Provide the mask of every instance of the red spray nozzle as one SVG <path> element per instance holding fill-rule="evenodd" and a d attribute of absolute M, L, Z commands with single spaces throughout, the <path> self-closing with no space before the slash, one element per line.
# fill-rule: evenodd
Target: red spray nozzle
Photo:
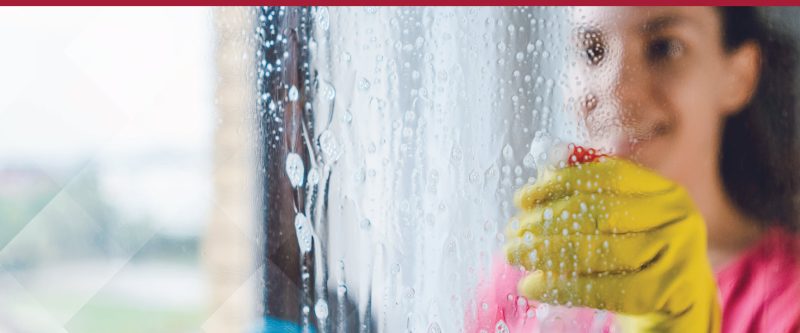
<path fill-rule="evenodd" d="M 578 164 L 592 162 L 602 157 L 609 156 L 593 148 L 588 148 L 573 144 L 569 144 L 568 148 L 571 152 L 568 158 L 568 166 L 574 166 Z"/>

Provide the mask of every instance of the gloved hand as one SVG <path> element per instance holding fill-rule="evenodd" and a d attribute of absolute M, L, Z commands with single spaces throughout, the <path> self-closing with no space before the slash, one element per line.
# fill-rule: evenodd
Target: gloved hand
<path fill-rule="evenodd" d="M 521 213 L 508 226 L 507 258 L 511 264 L 522 266 L 530 272 L 518 285 L 519 292 L 526 297 L 548 303 L 606 309 L 617 313 L 618 322 L 625 332 L 720 332 L 720 317 L 716 285 L 706 253 L 706 232 L 704 222 L 685 190 L 675 183 L 622 159 L 606 157 L 600 161 L 580 164 L 544 173 L 537 182 L 518 191 L 514 200 Z"/>

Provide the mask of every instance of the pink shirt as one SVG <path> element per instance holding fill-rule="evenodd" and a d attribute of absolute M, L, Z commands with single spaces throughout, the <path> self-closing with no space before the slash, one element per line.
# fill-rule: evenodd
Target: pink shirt
<path fill-rule="evenodd" d="M 800 238 L 794 235 L 776 228 L 767 232 L 759 243 L 717 273 L 720 301 L 723 310 L 722 333 L 748 332 L 800 332 L 800 260 Z"/>
<path fill-rule="evenodd" d="M 720 302 L 723 311 L 722 333 L 755 332 L 800 332 L 800 237 L 773 228 L 752 248 L 717 273 Z M 505 332 L 588 332 L 609 332 L 611 325 L 611 317 L 590 309 L 575 309 L 561 316 L 568 320 L 559 320 L 552 307 L 527 300 L 517 294 L 516 285 L 526 273 L 507 264 L 499 255 L 495 260 L 490 279 L 482 281 L 478 287 L 478 296 L 471 312 L 467 314 L 467 332 L 502 332 L 505 324 Z"/>

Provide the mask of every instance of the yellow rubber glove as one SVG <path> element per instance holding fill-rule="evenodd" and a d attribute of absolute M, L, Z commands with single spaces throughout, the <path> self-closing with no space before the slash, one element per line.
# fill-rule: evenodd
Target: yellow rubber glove
<path fill-rule="evenodd" d="M 716 285 L 706 253 L 706 232 L 704 222 L 685 190 L 675 183 L 625 160 L 607 157 L 599 161 L 545 172 L 535 184 L 527 186 L 516 193 L 515 202 L 521 213 L 508 226 L 507 258 L 511 264 L 521 266 L 531 272 L 518 285 L 520 293 L 526 297 L 548 303 L 589 307 L 617 312 L 618 324 L 627 332 L 720 332 L 720 317 Z"/>

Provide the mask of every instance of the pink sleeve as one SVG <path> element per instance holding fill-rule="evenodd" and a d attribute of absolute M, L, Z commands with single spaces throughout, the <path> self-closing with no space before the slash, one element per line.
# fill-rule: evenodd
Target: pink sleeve
<path fill-rule="evenodd" d="M 509 265 L 500 254 L 494 258 L 490 274 L 482 279 L 477 288 L 477 297 L 471 304 L 466 317 L 466 332 L 537 332 L 541 331 L 556 332 L 591 331 L 609 332 L 612 322 L 612 315 L 596 315 L 596 310 L 581 308 L 573 308 L 569 310 L 570 323 L 562 323 L 555 320 L 550 320 L 549 314 L 558 310 L 548 305 L 529 300 L 517 293 L 517 283 L 528 273 L 520 269 Z"/>
<path fill-rule="evenodd" d="M 533 303 L 518 295 L 516 285 L 526 273 L 519 269 L 508 265 L 502 257 L 498 255 L 494 258 L 490 274 L 481 279 L 477 287 L 477 297 L 472 303 L 473 311 L 468 311 L 466 321 L 467 332 L 498 332 L 502 331 L 502 325 L 506 325 L 508 332 L 536 332 L 536 322 L 534 312 Z"/>

